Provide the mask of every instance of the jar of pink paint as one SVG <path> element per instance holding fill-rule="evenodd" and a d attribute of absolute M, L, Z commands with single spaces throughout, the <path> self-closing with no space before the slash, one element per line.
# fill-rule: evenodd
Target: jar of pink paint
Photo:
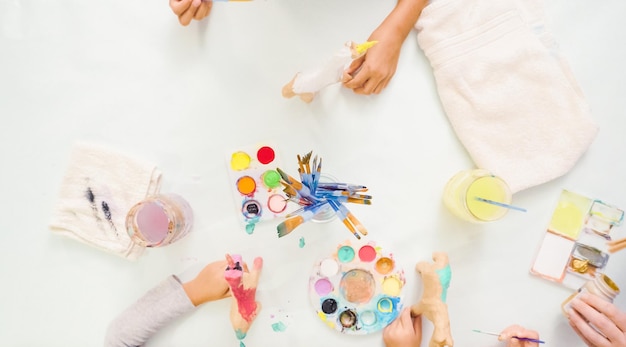
<path fill-rule="evenodd" d="M 193 223 L 193 212 L 188 202 L 180 196 L 176 194 L 169 193 L 151 196 L 133 206 L 129 211 L 126 218 L 126 227 L 128 234 L 133 242 L 145 247 L 160 247 L 168 245 L 184 237 L 190 230 Z"/>

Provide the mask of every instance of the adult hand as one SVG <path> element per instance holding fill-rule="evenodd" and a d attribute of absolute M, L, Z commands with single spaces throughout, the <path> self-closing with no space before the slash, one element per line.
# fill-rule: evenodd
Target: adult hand
<path fill-rule="evenodd" d="M 192 280 L 183 284 L 183 288 L 194 305 L 195 306 L 211 301 L 218 300 L 230 296 L 229 286 L 224 277 L 224 272 L 228 265 L 227 260 L 223 260 L 213 262 L 205 266 L 196 277 Z"/>
<path fill-rule="evenodd" d="M 170 7 L 174 13 L 178 18 L 180 23 L 184 26 L 188 26 L 193 19 L 200 20 L 208 16 L 211 10 L 214 1 L 190 0 L 169 0 Z"/>
<path fill-rule="evenodd" d="M 501 341 L 507 341 L 507 347 L 533 347 L 538 346 L 538 342 L 532 342 L 523 340 L 519 340 L 520 337 L 526 338 L 539 339 L 539 335 L 537 331 L 527 329 L 519 325 L 511 325 L 503 330 L 500 334 L 498 338 Z"/>
<path fill-rule="evenodd" d="M 402 42 L 398 43 L 397 40 L 389 40 L 391 39 L 379 40 L 372 37 L 367 41 L 379 41 L 376 45 L 368 49 L 364 55 L 354 60 L 344 74 L 343 85 L 358 94 L 368 95 L 372 94 L 379 94 L 388 84 L 395 73 L 397 66 Z"/>
<path fill-rule="evenodd" d="M 583 293 L 571 301 L 571 308 L 568 314 L 569 322 L 574 330 L 589 347 L 611 347 L 626 346 L 626 314 L 618 309 L 615 305 L 596 296 Z"/>
<path fill-rule="evenodd" d="M 383 340 L 386 347 L 419 347 L 421 344 L 422 334 L 421 315 L 414 317 L 411 316 L 410 307 L 404 309 L 396 319 L 383 330 Z"/>

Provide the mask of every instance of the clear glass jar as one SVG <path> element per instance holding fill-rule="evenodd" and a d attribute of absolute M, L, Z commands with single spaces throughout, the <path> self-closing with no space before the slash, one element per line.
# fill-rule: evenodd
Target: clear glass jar
<path fill-rule="evenodd" d="M 562 303 L 562 309 L 563 313 L 567 318 L 571 305 L 571 301 L 582 293 L 588 293 L 599 297 L 612 303 L 615 297 L 619 294 L 620 290 L 618 286 L 607 276 L 604 274 L 599 274 L 594 279 L 587 282 L 573 294 Z"/>
<path fill-rule="evenodd" d="M 151 196 L 133 206 L 129 211 L 126 218 L 126 228 L 129 236 L 133 242 L 145 247 L 159 247 L 168 245 L 178 240 L 187 234 L 190 230 L 193 223 L 193 215 L 192 210 L 188 202 L 179 195 L 170 193 Z"/>
<path fill-rule="evenodd" d="M 495 176 L 488 171 L 483 169 L 476 169 L 462 171 L 453 176 L 447 183 L 444 189 L 443 196 L 443 202 L 450 212 L 461 219 L 471 222 L 477 223 L 494 221 L 500 219 L 508 212 L 507 208 L 494 204 L 490 204 L 483 201 L 477 201 L 481 198 L 506 204 L 510 204 L 512 199 L 512 194 L 507 184 L 500 178 Z"/>

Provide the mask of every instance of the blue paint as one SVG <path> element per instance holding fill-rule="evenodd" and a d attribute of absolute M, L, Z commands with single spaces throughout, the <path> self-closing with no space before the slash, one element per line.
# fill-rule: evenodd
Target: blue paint
<path fill-rule="evenodd" d="M 305 245 L 305 241 L 304 237 L 301 237 L 299 240 L 299 248 L 303 248 Z"/>
<path fill-rule="evenodd" d="M 245 228 L 246 233 L 250 235 L 253 234 L 255 227 L 255 223 L 248 223 Z"/>
<path fill-rule="evenodd" d="M 447 291 L 450 284 L 451 278 L 451 269 L 449 263 L 447 266 L 442 269 L 438 270 L 436 270 L 436 272 L 439 277 L 439 278 L 442 288 L 441 300 L 445 303 L 447 298 Z"/>
<path fill-rule="evenodd" d="M 246 333 L 238 329 L 234 331 L 236 332 L 235 333 L 238 340 L 243 340 L 245 338 L 246 334 Z"/>
<path fill-rule="evenodd" d="M 274 323 L 272 324 L 272 328 L 274 332 L 283 332 L 285 331 L 287 327 L 284 323 L 279 321 L 280 322 Z"/>

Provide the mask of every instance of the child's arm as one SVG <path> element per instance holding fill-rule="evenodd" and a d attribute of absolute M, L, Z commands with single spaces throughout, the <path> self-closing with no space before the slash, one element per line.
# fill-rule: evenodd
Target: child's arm
<path fill-rule="evenodd" d="M 358 94 L 378 94 L 385 88 L 395 73 L 402 45 L 404 41 L 415 24 L 428 0 L 398 0 L 397 4 L 391 12 L 369 37 L 367 41 L 378 41 L 378 44 L 368 50 L 366 54 L 352 63 L 347 71 L 353 78 L 344 81 L 344 86 L 351 89 Z"/>
<path fill-rule="evenodd" d="M 164 326 L 181 315 L 191 311 L 197 306 L 203 303 L 220 299 L 229 295 L 229 288 L 223 276 L 224 270 L 227 265 L 226 261 L 218 261 L 209 264 L 192 280 L 183 284 L 176 276 L 171 276 L 149 291 L 132 305 L 125 310 L 111 322 L 106 333 L 105 342 L 105 347 L 120 346 L 141 346 Z"/>

